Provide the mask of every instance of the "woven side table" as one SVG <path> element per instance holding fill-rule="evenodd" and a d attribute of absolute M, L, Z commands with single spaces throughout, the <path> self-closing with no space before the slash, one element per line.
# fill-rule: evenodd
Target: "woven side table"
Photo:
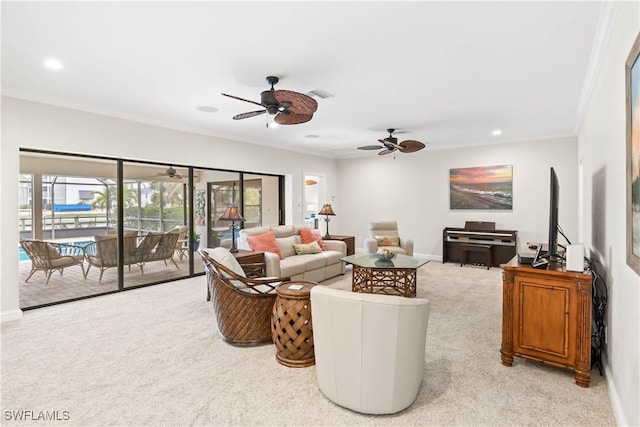
<path fill-rule="evenodd" d="M 274 305 L 271 318 L 272 334 L 273 341 L 276 346 L 276 359 L 280 364 L 290 367 L 307 367 L 315 364 L 315 360 L 312 327 L 310 296 L 310 289 L 317 284 L 315 282 L 295 281 L 285 283 L 277 288 L 277 296 Z"/>

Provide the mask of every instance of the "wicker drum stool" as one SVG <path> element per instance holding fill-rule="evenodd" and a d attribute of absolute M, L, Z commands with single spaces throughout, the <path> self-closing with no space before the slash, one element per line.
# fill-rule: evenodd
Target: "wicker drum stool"
<path fill-rule="evenodd" d="M 315 364 L 311 314 L 310 293 L 311 288 L 317 284 L 313 282 L 294 281 L 285 283 L 277 288 L 277 296 L 274 304 L 271 318 L 272 338 L 276 348 L 276 359 L 280 364 L 290 367 L 307 367 Z"/>

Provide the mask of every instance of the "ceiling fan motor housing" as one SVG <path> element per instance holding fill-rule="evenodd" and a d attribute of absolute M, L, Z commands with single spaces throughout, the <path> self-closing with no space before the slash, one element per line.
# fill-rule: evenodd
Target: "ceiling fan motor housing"
<path fill-rule="evenodd" d="M 279 102 L 276 100 L 275 95 L 273 90 L 266 90 L 261 93 L 261 104 L 266 108 L 268 113 L 271 115 L 277 114 L 280 111 L 279 106 Z"/>

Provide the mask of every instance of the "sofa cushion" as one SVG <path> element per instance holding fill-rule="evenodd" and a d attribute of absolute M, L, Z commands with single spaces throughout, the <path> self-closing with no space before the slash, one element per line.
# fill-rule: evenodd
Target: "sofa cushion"
<path fill-rule="evenodd" d="M 271 231 L 265 233 L 247 237 L 247 240 L 252 250 L 256 251 L 265 252 L 271 252 L 277 254 L 281 260 L 284 258 L 276 241 L 274 233 Z"/>
<path fill-rule="evenodd" d="M 299 244 L 295 244 L 293 245 L 295 252 L 298 255 L 311 254 L 316 254 L 322 252 L 322 250 L 317 242 L 313 242 L 304 244 L 305 243 Z"/>
<path fill-rule="evenodd" d="M 280 261 L 280 273 L 281 277 L 293 277 L 297 275 L 303 274 L 307 268 L 306 263 L 305 256 L 292 256 Z"/>
<path fill-rule="evenodd" d="M 246 277 L 245 273 L 241 266 L 233 254 L 224 248 L 218 247 L 211 250 L 210 253 L 211 258 L 220 264 L 231 270 L 236 274 L 243 277 Z"/>
<path fill-rule="evenodd" d="M 248 237 L 249 236 L 253 236 L 266 233 L 270 231 L 270 228 L 266 226 L 262 227 L 256 227 L 244 229 L 239 230 L 239 235 L 242 236 Z"/>
<path fill-rule="evenodd" d="M 295 248 L 294 250 L 294 245 L 298 243 L 297 236 L 291 236 L 287 237 L 276 237 L 276 241 L 279 247 L 281 253 L 284 258 L 296 255 Z"/>
<path fill-rule="evenodd" d="M 327 250 L 326 246 L 322 240 L 321 234 L 320 230 L 314 229 L 300 228 L 299 233 L 303 244 L 311 243 L 316 241 L 320 247 L 323 251 Z"/>
<path fill-rule="evenodd" d="M 327 259 L 321 255 L 325 252 L 322 252 L 318 254 L 310 254 L 300 255 L 293 258 L 295 259 L 299 259 L 303 261 L 305 266 L 305 271 L 309 271 L 325 267 L 327 263 Z"/>
<path fill-rule="evenodd" d="M 333 251 L 329 250 L 331 251 L 323 251 L 319 256 L 323 257 L 325 259 L 326 265 L 336 264 L 340 264 L 341 263 L 340 259 L 344 256 L 343 253 L 337 251 Z"/>
<path fill-rule="evenodd" d="M 270 227 L 270 230 L 274 233 L 277 238 L 288 237 L 292 236 L 296 233 L 294 227 L 291 225 L 280 225 L 278 226 L 274 226 Z"/>

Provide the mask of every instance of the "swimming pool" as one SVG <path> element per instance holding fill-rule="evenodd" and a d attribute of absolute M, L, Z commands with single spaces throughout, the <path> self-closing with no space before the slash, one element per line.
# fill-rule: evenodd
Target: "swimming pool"
<path fill-rule="evenodd" d="M 77 246 L 83 247 L 93 242 L 94 241 L 70 241 L 68 242 L 60 242 L 58 243 L 65 244 L 71 244 Z M 18 248 L 19 261 L 25 261 L 29 260 L 29 256 L 25 253 L 24 249 L 20 246 Z"/>

